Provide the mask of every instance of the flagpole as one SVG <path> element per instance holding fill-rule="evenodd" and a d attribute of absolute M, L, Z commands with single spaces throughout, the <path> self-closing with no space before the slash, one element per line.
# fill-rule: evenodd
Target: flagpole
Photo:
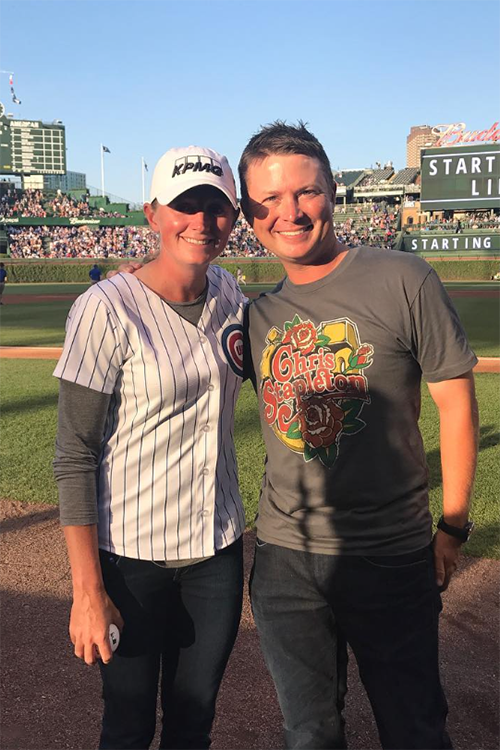
<path fill-rule="evenodd" d="M 145 174 L 144 161 L 144 157 L 141 157 L 141 167 L 142 187 L 142 199 L 143 205 L 145 202 Z"/>
<path fill-rule="evenodd" d="M 103 197 L 105 195 L 104 186 L 104 156 L 103 145 L 102 142 L 100 147 L 101 149 L 101 193 Z"/>

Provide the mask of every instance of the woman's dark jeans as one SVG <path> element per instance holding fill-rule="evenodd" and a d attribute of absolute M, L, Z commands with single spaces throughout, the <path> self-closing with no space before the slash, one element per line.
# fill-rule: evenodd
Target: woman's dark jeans
<path fill-rule="evenodd" d="M 251 582 L 252 606 L 265 659 L 275 683 L 284 719 L 286 748 L 321 749 L 346 747 L 341 713 L 346 687 L 345 640 L 349 643 L 357 660 L 359 672 L 372 706 L 383 748 L 402 750 L 431 750 L 452 747 L 445 729 L 447 705 L 440 681 L 438 662 L 438 620 L 442 602 L 435 581 L 432 549 L 428 547 L 408 554 L 386 557 L 368 557 L 309 553 L 258 542 Z"/>
<path fill-rule="evenodd" d="M 157 563 L 126 558 L 101 551 L 101 562 L 106 590 L 121 613 L 125 623 L 119 647 L 109 665 L 100 664 L 103 683 L 104 712 L 100 746 L 101 750 L 147 749 L 155 733 L 158 685 L 161 665 L 161 701 L 163 720 L 160 748 L 208 748 L 218 689 L 235 640 L 241 615 L 243 580 L 242 537 L 210 559 L 187 567 L 167 568 Z"/>

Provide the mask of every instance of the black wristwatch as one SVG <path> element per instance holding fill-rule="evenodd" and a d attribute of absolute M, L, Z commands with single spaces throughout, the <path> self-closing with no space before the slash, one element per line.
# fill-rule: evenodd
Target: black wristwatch
<path fill-rule="evenodd" d="M 456 527 L 446 523 L 443 516 L 441 516 L 437 524 L 437 528 L 449 535 L 459 540 L 463 543 L 467 542 L 474 528 L 474 521 L 469 521 L 462 527 Z"/>

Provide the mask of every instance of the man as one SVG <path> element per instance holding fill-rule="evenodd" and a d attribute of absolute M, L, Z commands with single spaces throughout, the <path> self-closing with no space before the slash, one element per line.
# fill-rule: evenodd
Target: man
<path fill-rule="evenodd" d="M 287 748 L 345 748 L 342 716 L 344 663 L 336 657 L 344 638 L 350 643 L 370 700 L 383 748 L 450 748 L 451 744 L 445 728 L 447 704 L 440 684 L 438 662 L 438 617 L 441 606 L 440 596 L 456 567 L 460 547 L 471 531 L 468 512 L 477 454 L 477 409 L 472 372 L 477 357 L 470 351 L 457 315 L 435 272 L 424 260 L 399 252 L 378 253 L 367 247 L 347 248 L 336 240 L 333 225 L 335 188 L 330 165 L 321 143 L 301 124 L 295 128 L 278 122 L 262 129 L 246 146 L 239 165 L 243 210 L 259 241 L 282 261 L 288 276 L 273 290 L 249 305 L 248 329 L 267 456 L 257 523 L 256 555 L 251 584 L 252 605 L 265 658 L 274 680 L 284 718 Z M 443 515 L 431 546 L 432 521 L 429 509 L 426 459 L 418 426 L 422 374 L 440 415 L 443 486 Z"/>
<path fill-rule="evenodd" d="M 246 285 L 246 276 L 243 272 L 239 266 L 237 269 L 236 276 L 236 280 L 239 285 Z"/>
<path fill-rule="evenodd" d="M 91 285 L 93 285 L 99 283 L 101 279 L 101 272 L 97 264 L 94 264 L 89 272 L 89 277 L 91 281 Z"/>
<path fill-rule="evenodd" d="M 5 285 L 7 280 L 7 272 L 5 269 L 5 264 L 2 262 L 0 262 L 0 305 L 3 305 L 3 294 L 5 289 Z"/>

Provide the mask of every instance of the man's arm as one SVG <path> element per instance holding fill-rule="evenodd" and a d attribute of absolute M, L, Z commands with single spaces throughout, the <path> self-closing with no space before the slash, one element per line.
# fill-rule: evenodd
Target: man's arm
<path fill-rule="evenodd" d="M 440 382 L 428 383 L 429 390 L 439 412 L 440 422 L 440 439 L 443 494 L 443 518 L 449 525 L 461 527 L 467 522 L 477 460 L 479 419 L 472 370 L 461 376 Z M 460 541 L 438 529 L 434 539 L 434 551 L 437 583 L 443 591 L 447 588 L 451 577 L 456 568 L 461 544 Z"/>

